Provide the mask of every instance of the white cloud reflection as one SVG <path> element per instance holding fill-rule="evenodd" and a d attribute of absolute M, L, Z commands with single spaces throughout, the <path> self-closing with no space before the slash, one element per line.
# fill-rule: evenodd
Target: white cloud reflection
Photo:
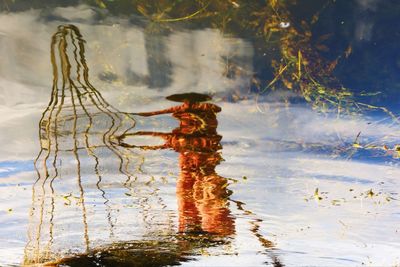
<path fill-rule="evenodd" d="M 398 194 L 400 170 L 396 164 L 376 164 L 330 158 L 337 144 L 350 146 L 359 132 L 364 140 L 373 140 L 377 143 L 394 143 L 399 137 L 400 127 L 362 117 L 347 117 L 337 118 L 318 114 L 304 106 L 285 106 L 272 98 L 257 105 L 253 100 L 236 103 L 219 102 L 223 112 L 219 115 L 219 132 L 223 137 L 225 162 L 217 168 L 221 176 L 239 179 L 245 175 L 249 180 L 232 186 L 233 198 L 246 202 L 248 207 L 263 218 L 262 232 L 277 244 L 284 264 L 291 265 L 359 265 L 363 262 L 373 265 L 399 265 L 397 252 L 400 247 L 398 240 L 398 200 L 377 205 L 376 201 L 385 201 L 385 197 Z M 172 105 L 162 97 L 173 93 L 190 91 L 218 93 L 247 88 L 251 77 L 253 51 L 251 44 L 244 40 L 225 36 L 215 30 L 178 31 L 168 35 L 160 35 L 153 45 L 163 45 L 166 66 L 171 66 L 170 82 L 162 77 L 165 87 L 150 88 L 149 79 L 159 79 L 162 74 L 154 74 L 151 69 L 146 41 L 152 33 L 123 19 L 109 18 L 101 25 L 97 24 L 96 11 L 84 6 L 54 9 L 51 13 L 52 20 L 35 10 L 20 13 L 0 14 L 0 128 L 0 162 L 32 160 L 39 150 L 38 131 L 37 126 L 42 112 L 49 100 L 52 80 L 52 72 L 49 57 L 49 44 L 51 36 L 63 19 L 73 21 L 80 29 L 87 43 L 87 58 L 92 83 L 116 107 L 127 112 L 157 110 Z M 21 263 L 25 239 L 28 209 L 31 204 L 29 185 L 36 179 L 34 172 L 21 172 L 1 179 L 0 186 L 1 235 L 0 263 Z M 249 257 L 248 244 L 255 239 L 249 230 L 248 220 L 232 205 L 233 214 L 237 215 L 237 248 L 240 256 L 207 257 L 199 259 L 198 264 L 240 263 Z M 164 153 L 163 164 L 149 154 L 147 169 L 158 178 L 178 161 L 174 153 Z M 173 182 L 166 187 L 167 210 L 176 210 Z M 303 199 L 313 197 L 316 188 L 328 192 L 328 198 L 318 202 Z M 303 148 L 315 145 L 325 149 L 323 153 L 301 152 Z M 227 75 L 227 69 L 232 62 L 239 65 L 241 70 L 234 75 Z M 177 123 L 167 120 L 155 126 L 171 130 Z M 359 197 L 369 189 L 383 193 L 372 198 Z M 119 222 L 126 226 L 132 217 L 125 211 Z M 93 240 L 107 239 L 103 234 L 92 231 Z M 250 258 L 257 264 L 266 260 L 259 255 Z M 330 202 L 338 199 L 342 201 L 338 207 Z M 254 250 L 261 250 L 260 246 L 252 243 Z M 0 173 L 11 170 L 1 166 Z M 117 236 L 125 236 L 122 230 Z M 113 197 L 118 198 L 118 189 Z M 27 186 L 17 186 L 24 182 Z"/>

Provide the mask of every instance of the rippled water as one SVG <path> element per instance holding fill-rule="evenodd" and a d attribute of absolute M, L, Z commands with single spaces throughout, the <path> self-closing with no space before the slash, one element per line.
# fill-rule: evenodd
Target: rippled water
<path fill-rule="evenodd" d="M 320 112 L 303 101 L 294 92 L 283 90 L 260 95 L 250 91 L 252 80 L 259 69 L 255 63 L 258 53 L 251 39 L 225 34 L 220 30 L 203 27 L 187 29 L 181 25 L 167 29 L 153 30 L 154 25 L 140 17 L 104 16 L 98 9 L 84 5 L 0 13 L 0 193 L 0 265 L 13 266 L 47 263 L 71 266 L 164 266 L 168 265 L 209 266 L 343 266 L 347 265 L 396 266 L 400 264 L 399 153 L 396 149 L 400 135 L 400 125 L 386 113 L 342 114 Z M 205 103 L 199 98 L 189 101 L 180 95 L 189 92 L 212 95 L 213 99 Z M 366 39 L 368 31 L 359 31 Z"/>

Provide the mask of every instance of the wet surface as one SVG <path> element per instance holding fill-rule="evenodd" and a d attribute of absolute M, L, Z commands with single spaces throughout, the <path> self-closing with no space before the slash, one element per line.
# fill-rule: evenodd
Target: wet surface
<path fill-rule="evenodd" d="M 361 15 L 386 8 L 372 1 L 353 1 L 360 18 L 354 27 L 354 39 L 348 47 L 342 30 L 328 25 L 324 14 L 336 17 L 343 3 L 325 7 L 316 13 L 322 17 L 309 32 L 320 33 L 322 25 L 334 32 L 334 37 L 309 38 L 306 25 L 297 21 L 309 14 L 301 9 L 296 13 L 271 1 L 270 7 L 281 15 L 278 28 L 287 35 L 276 39 L 273 16 L 263 29 L 266 45 L 248 32 L 226 33 L 233 28 L 210 27 L 217 3 L 201 5 L 184 16 L 163 17 L 164 3 L 150 16 L 150 7 L 138 5 L 139 14 L 128 17 L 121 11 L 116 15 L 113 2 L 99 1 L 93 6 L 85 4 L 44 8 L 37 3 L 29 10 L 23 1 L 11 4 L 4 0 L 4 8 L 0 15 L 0 131 L 0 265 L 13 266 L 41 264 L 75 266 L 166 266 L 170 265 L 207 266 L 336 266 L 341 265 L 395 266 L 400 263 L 399 194 L 399 132 L 396 84 L 390 67 L 385 67 L 389 78 L 383 81 L 384 86 L 394 85 L 385 91 L 383 87 L 361 90 L 359 81 L 349 82 L 340 73 L 364 61 L 346 63 L 352 52 L 360 56 L 363 43 L 374 42 L 375 27 L 381 27 L 381 19 L 374 26 L 364 21 Z M 269 9 L 254 11 L 255 6 L 230 1 L 231 10 L 252 9 L 254 16 L 264 17 Z M 338 59 L 333 57 L 342 45 L 347 49 Z M 199 14 L 205 14 L 199 23 L 190 20 Z M 339 36 L 344 44 L 330 42 Z M 348 21 L 347 12 L 337 22 Z M 283 60 L 276 60 L 280 48 Z M 262 58 L 273 63 L 261 65 Z M 241 27 L 239 17 L 231 17 Z M 341 81 L 355 88 L 345 88 Z"/>

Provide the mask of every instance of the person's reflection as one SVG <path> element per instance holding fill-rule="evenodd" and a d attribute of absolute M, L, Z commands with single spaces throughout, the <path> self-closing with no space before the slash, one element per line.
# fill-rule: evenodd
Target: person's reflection
<path fill-rule="evenodd" d="M 139 132 L 122 135 L 120 139 L 120 145 L 128 147 L 133 146 L 123 142 L 124 137 L 135 135 L 143 135 L 158 136 L 164 139 L 165 143 L 159 146 L 134 146 L 145 149 L 156 149 L 171 148 L 179 153 L 180 175 L 177 182 L 177 194 L 179 214 L 179 231 L 183 233 L 207 233 L 222 236 L 232 235 L 235 231 L 233 218 L 230 214 L 228 203 L 229 191 L 227 187 L 227 179 L 218 175 L 215 169 L 222 159 L 219 151 L 222 147 L 220 143 L 221 137 L 216 130 L 218 124 L 216 114 L 222 110 L 219 106 L 209 103 L 200 103 L 212 99 L 208 96 L 194 93 L 171 95 L 167 99 L 184 103 L 182 105 L 159 111 L 143 113 L 136 113 L 136 115 L 149 116 L 170 113 L 180 121 L 180 126 L 170 133 L 150 132 Z"/>
<path fill-rule="evenodd" d="M 179 228 L 180 232 L 202 231 L 223 236 L 234 234 L 234 223 L 227 205 L 227 198 L 229 194 L 226 188 L 227 182 L 226 178 L 219 176 L 215 171 L 215 167 L 221 159 L 219 154 L 209 155 L 208 154 L 190 153 L 180 155 L 181 173 L 177 183 L 177 193 L 179 213 Z"/>

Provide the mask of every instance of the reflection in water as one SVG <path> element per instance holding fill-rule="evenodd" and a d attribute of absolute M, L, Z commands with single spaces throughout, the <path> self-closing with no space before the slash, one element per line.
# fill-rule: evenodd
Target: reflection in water
<path fill-rule="evenodd" d="M 209 96 L 193 93 L 168 96 L 167 99 L 174 101 L 184 102 L 182 105 L 159 111 L 137 114 L 143 116 L 149 116 L 170 113 L 180 121 L 180 126 L 170 133 L 150 132 L 138 132 L 131 134 L 125 134 L 120 137 L 121 142 L 127 136 L 139 135 L 161 136 L 165 141 L 164 145 L 154 146 L 140 146 L 141 148 L 148 149 L 171 148 L 180 153 L 179 158 L 181 173 L 177 183 L 177 193 L 179 213 L 179 231 L 185 233 L 195 232 L 200 233 L 204 232 L 224 236 L 228 236 L 235 233 L 233 218 L 228 208 L 228 201 L 229 193 L 227 189 L 228 182 L 226 178 L 220 176 L 215 172 L 215 168 L 222 159 L 219 150 L 222 148 L 220 144 L 221 136 L 217 134 L 217 124 L 216 113 L 221 111 L 220 107 L 210 103 L 199 103 L 203 101 L 210 100 Z M 126 143 L 120 142 L 123 147 L 135 147 Z"/>
<path fill-rule="evenodd" d="M 28 243 L 26 247 L 25 258 L 25 263 L 36 263 L 45 261 L 55 256 L 50 255 L 55 238 L 55 216 L 57 207 L 70 206 L 74 200 L 76 207 L 80 209 L 82 214 L 82 221 L 80 226 L 76 226 L 63 214 L 59 214 L 58 222 L 61 229 L 75 234 L 82 231 L 84 236 L 77 238 L 84 245 L 85 250 L 89 250 L 90 240 L 88 230 L 88 222 L 83 177 L 81 172 L 87 164 L 92 165 L 93 171 L 97 179 L 94 183 L 99 191 L 106 207 L 109 226 L 112 233 L 113 223 L 109 201 L 105 191 L 102 187 L 103 181 L 102 173 L 107 167 L 104 161 L 101 165 L 102 158 L 112 156 L 117 159 L 120 172 L 129 178 L 128 167 L 134 154 L 113 145 L 109 138 L 117 133 L 122 133 L 134 127 L 135 122 L 132 117 L 118 111 L 106 102 L 99 92 L 91 85 L 88 79 L 88 69 L 85 59 L 84 41 L 78 29 L 73 25 L 59 27 L 57 33 L 53 35 L 51 46 L 51 62 L 53 66 L 53 85 L 50 103 L 44 112 L 39 124 L 39 132 L 41 149 L 35 161 L 35 166 L 38 177 L 33 188 L 31 218 Z M 93 164 L 88 162 L 87 156 L 93 160 Z M 71 180 L 68 176 L 75 176 L 76 180 Z M 73 231 L 67 227 L 77 227 Z M 77 167 L 71 170 L 70 166 Z M 60 197 L 63 201 L 57 201 Z"/>
<path fill-rule="evenodd" d="M 171 84 L 171 76 L 170 78 L 172 72 L 171 63 L 166 56 L 166 49 L 165 44 L 161 36 L 150 33 L 145 31 L 145 41 L 147 60 L 149 75 L 148 84 L 150 88 L 165 88 Z"/>
<path fill-rule="evenodd" d="M 57 33 L 53 35 L 51 47 L 51 59 L 54 77 L 50 103 L 43 113 L 39 126 L 41 149 L 35 161 L 35 166 L 38 177 L 33 187 L 32 204 L 24 264 L 49 263 L 77 266 L 98 264 L 127 266 L 151 264 L 155 266 L 174 265 L 187 260 L 204 248 L 230 244 L 235 234 L 235 222 L 228 203 L 234 203 L 250 220 L 252 232 L 266 250 L 266 254 L 272 259 L 275 266 L 281 265 L 273 252 L 274 244 L 262 236 L 259 230 L 262 220 L 244 208 L 244 203 L 230 199 L 231 192 L 227 188 L 229 179 L 219 176 L 214 169 L 221 161 L 221 137 L 217 132 L 217 113 L 221 111 L 220 107 L 210 103 L 201 103 L 212 99 L 208 96 L 194 93 L 171 95 L 167 99 L 184 103 L 179 106 L 155 112 L 130 114 L 120 112 L 111 106 L 89 82 L 87 65 L 85 59 L 84 40 L 75 25 L 59 26 Z M 153 189 L 150 182 L 140 183 L 141 166 L 144 160 L 134 149 L 151 150 L 171 148 L 179 153 L 180 175 L 177 181 L 176 194 L 178 205 L 178 234 L 174 229 L 170 216 L 156 219 L 154 214 L 165 214 L 166 205 L 161 197 L 157 196 L 158 188 Z M 135 123 L 133 116 L 150 116 L 169 113 L 180 121 L 180 126 L 169 133 L 140 131 L 132 133 Z M 164 145 L 150 146 L 131 145 L 123 142 L 125 137 L 158 136 L 165 140 Z M 143 217 L 141 223 L 138 216 Z"/>
<path fill-rule="evenodd" d="M 179 160 L 181 173 L 177 182 L 177 194 L 179 214 L 179 232 L 186 234 L 202 235 L 220 237 L 229 237 L 235 234 L 234 218 L 229 209 L 229 199 L 245 216 L 250 218 L 251 231 L 265 250 L 265 254 L 271 259 L 274 266 L 283 266 L 274 252 L 274 244 L 260 233 L 260 226 L 263 221 L 252 212 L 244 207 L 246 203 L 228 198 L 232 193 L 227 189 L 228 179 L 220 176 L 216 173 L 215 169 L 222 159 L 220 151 L 222 147 L 220 143 L 222 136 L 217 134 L 218 123 L 216 114 L 222 110 L 219 106 L 209 103 L 200 103 L 206 101 L 211 100 L 211 96 L 195 93 L 180 94 L 172 95 L 166 98 L 172 101 L 183 102 L 182 105 L 154 112 L 135 113 L 141 116 L 151 116 L 172 113 L 173 117 L 180 121 L 180 125 L 170 133 L 152 132 L 145 132 L 125 133 L 118 138 L 121 146 L 130 148 L 137 147 L 144 149 L 165 149 L 170 148 L 180 153 Z M 164 139 L 165 143 L 161 145 L 134 145 L 125 143 L 124 139 L 130 136 L 157 136 Z"/>

